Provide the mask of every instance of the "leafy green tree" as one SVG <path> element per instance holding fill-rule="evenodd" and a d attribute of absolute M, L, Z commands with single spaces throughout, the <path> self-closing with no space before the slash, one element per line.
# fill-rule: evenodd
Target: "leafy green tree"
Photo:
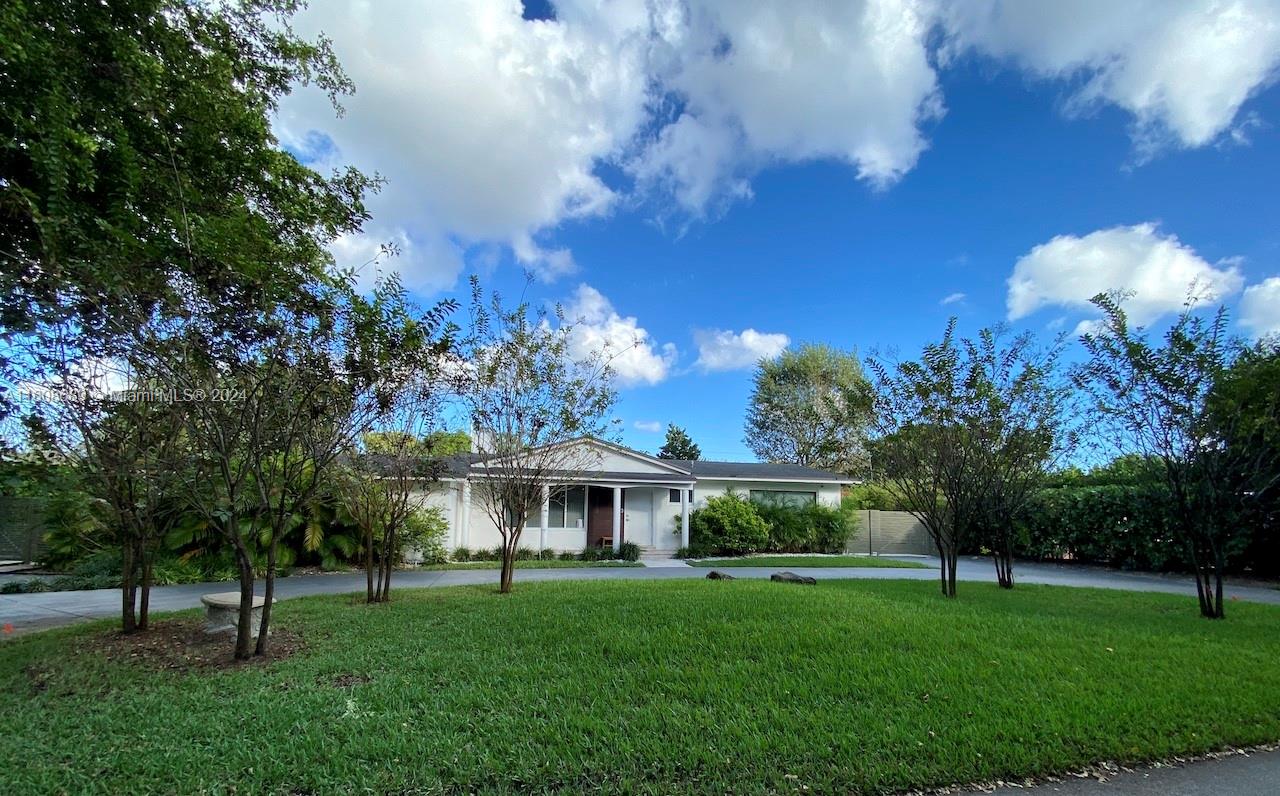
<path fill-rule="evenodd" d="M 558 306 L 553 314 L 533 310 L 526 304 L 505 308 L 498 294 L 486 297 L 472 277 L 471 327 L 461 341 L 460 355 L 467 367 L 458 367 L 458 395 L 471 420 L 477 460 L 474 471 L 479 477 L 473 497 L 500 531 L 502 542 L 501 594 L 511 592 L 515 558 L 525 523 L 541 507 L 546 490 L 599 462 L 590 446 L 569 444 L 582 437 L 605 437 L 609 427 L 608 415 L 616 400 L 611 362 L 621 351 L 602 349 L 571 357 L 572 328 Z"/>
<path fill-rule="evenodd" d="M 866 467 L 866 440 L 871 420 L 870 387 L 856 354 L 824 345 L 809 344 L 784 352 L 775 359 L 761 361 L 757 367 L 745 428 L 745 443 L 763 461 L 793 463 L 844 473 L 862 472 Z"/>
<path fill-rule="evenodd" d="M 449 339 L 446 317 L 455 304 L 445 301 L 420 315 L 408 302 L 402 286 L 393 278 L 377 285 L 371 298 L 358 295 L 346 283 L 316 287 L 318 313 L 278 306 L 256 323 L 265 332 L 248 340 L 204 321 L 205 313 L 221 310 L 201 303 L 139 345 L 163 380 L 191 398 L 184 403 L 185 432 L 196 455 L 183 497 L 188 508 L 220 533 L 234 552 L 240 580 L 240 615 L 235 654 L 238 659 L 266 652 L 276 571 L 285 537 L 300 530 L 316 531 L 299 519 L 309 516 L 338 459 L 377 423 L 385 423 L 400 406 L 397 400 L 409 381 L 431 373 Z M 255 540 L 266 552 L 261 630 L 253 649 L 251 623 L 255 573 L 252 553 Z"/>
<path fill-rule="evenodd" d="M 413 436 L 408 432 L 383 429 L 366 433 L 362 441 L 366 452 L 376 454 L 394 454 L 399 455 L 407 451 L 422 457 L 435 456 L 446 456 L 469 452 L 471 445 L 471 437 L 464 431 L 433 431 L 420 437 Z"/>
<path fill-rule="evenodd" d="M 1098 419 L 1107 423 L 1110 436 L 1122 450 L 1158 460 L 1173 507 L 1173 529 L 1194 567 L 1201 615 L 1208 618 L 1224 617 L 1223 575 L 1231 558 L 1243 549 L 1245 535 L 1239 519 L 1243 510 L 1276 486 L 1278 464 L 1266 440 L 1275 438 L 1277 398 L 1265 393 L 1265 358 L 1254 363 L 1227 330 L 1227 312 L 1222 308 L 1205 318 L 1190 301 L 1158 342 L 1153 342 L 1145 329 L 1129 325 L 1119 294 L 1098 294 L 1092 301 L 1103 313 L 1102 328 L 1081 338 L 1090 358 L 1078 370 L 1075 381 L 1090 393 Z"/>
<path fill-rule="evenodd" d="M 0 4 L 0 267 L 0 339 L 43 338 L 52 329 L 76 332 L 72 361 L 0 359 L 9 380 L 20 381 L 73 367 L 76 362 L 117 355 L 132 335 L 129 326 L 196 300 L 237 308 L 208 320 L 252 337 L 258 309 L 305 300 L 309 284 L 322 278 L 332 262 L 326 247 L 339 234 L 357 232 L 367 217 L 361 196 L 376 183 L 352 168 L 324 177 L 281 150 L 270 123 L 281 97 L 302 83 L 318 86 L 334 100 L 352 89 L 326 39 L 305 40 L 287 25 L 297 0 L 246 0 L 220 4 L 185 0 L 26 0 Z"/>
<path fill-rule="evenodd" d="M 955 597 L 957 553 L 969 543 L 978 542 L 992 551 L 1001 587 L 1013 586 L 1011 530 L 1014 518 L 1039 487 L 1069 441 L 1064 428 L 1069 390 L 1055 376 L 1060 343 L 1041 351 L 1029 334 L 1006 340 L 1000 329 L 982 331 L 976 340 L 957 340 L 953 317 L 940 342 L 927 344 L 918 360 L 891 362 L 872 357 L 868 364 L 876 379 L 876 472 L 891 485 L 899 503 L 925 526 L 936 546 L 941 562 L 940 578 L 943 595 Z"/>
<path fill-rule="evenodd" d="M 447 456 L 470 452 L 472 443 L 470 435 L 463 431 L 448 431 L 438 430 L 427 434 L 424 440 L 431 455 L 436 456 Z"/>
<path fill-rule="evenodd" d="M 1218 453 L 1224 457 L 1230 480 L 1240 486 L 1237 525 L 1245 534 L 1244 549 L 1236 551 L 1253 570 L 1270 574 L 1280 569 L 1280 341 L 1263 341 L 1242 351 L 1240 355 L 1216 381 L 1206 403 L 1207 423 L 1213 435 L 1223 443 Z"/>
<path fill-rule="evenodd" d="M 657 453 L 657 458 L 690 461 L 695 461 L 701 459 L 701 452 L 699 447 L 692 439 L 683 428 L 678 427 L 670 423 L 667 428 L 665 442 Z"/>

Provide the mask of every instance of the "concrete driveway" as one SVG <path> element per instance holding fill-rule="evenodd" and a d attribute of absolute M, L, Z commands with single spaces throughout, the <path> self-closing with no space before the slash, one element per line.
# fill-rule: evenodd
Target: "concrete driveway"
<path fill-rule="evenodd" d="M 118 616 L 121 596 L 118 589 L 10 595 L 0 595 L 0 624 L 10 624 L 17 631 L 56 626 L 91 619 Z M 1015 582 L 1180 594 L 1195 598 L 1194 581 L 1188 577 L 1118 572 L 1093 568 L 1043 564 L 1020 563 L 1015 566 Z M 518 569 L 516 579 L 522 582 L 557 580 L 649 580 L 705 577 L 709 569 L 697 567 L 675 568 L 615 568 L 547 569 Z M 356 592 L 365 589 L 363 573 L 343 573 L 282 578 L 277 581 L 276 594 L 281 599 L 312 595 Z M 393 589 L 489 584 L 497 584 L 499 572 L 495 570 L 407 571 L 396 573 Z M 821 579 L 910 579 L 931 580 L 937 578 L 937 559 L 913 558 L 929 565 L 931 569 L 793 567 L 795 572 Z M 198 607 L 204 593 L 236 590 L 235 582 L 155 587 L 150 600 L 154 611 L 167 611 Z M 972 582 L 995 582 L 994 567 L 986 558 L 964 558 L 958 564 L 957 579 Z M 1280 590 L 1253 585 L 1228 587 L 1229 598 L 1280 605 Z M 779 569 L 772 567 L 736 567 L 729 570 L 736 578 L 766 578 Z"/>

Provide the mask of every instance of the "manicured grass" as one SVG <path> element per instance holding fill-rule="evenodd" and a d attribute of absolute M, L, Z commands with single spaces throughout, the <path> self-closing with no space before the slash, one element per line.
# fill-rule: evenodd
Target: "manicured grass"
<path fill-rule="evenodd" d="M 135 662 L 109 662 L 84 649 L 84 636 L 104 625 L 39 633 L 0 644 L 0 748 L 6 793 L 235 792 L 239 793 L 620 791 L 629 792 L 871 792 L 1059 771 L 1097 760 L 1133 761 L 1280 739 L 1280 608 L 1232 602 L 1225 622 L 1198 619 L 1193 598 L 1020 585 L 1013 592 L 965 582 L 956 601 L 942 599 L 931 581 L 828 581 L 813 587 L 744 581 L 681 581 L 520 583 L 504 598 L 487 586 L 397 591 L 394 604 L 369 606 L 333 596 L 282 601 L 275 621 L 305 637 L 306 651 L 272 665 L 201 673 L 147 672 Z"/>
<path fill-rule="evenodd" d="M 514 565 L 518 569 L 552 569 L 602 567 L 638 567 L 643 565 L 637 562 L 613 560 L 599 561 L 590 561 L 550 559 L 546 560 L 517 560 Z M 473 561 L 469 562 L 452 562 L 441 564 L 426 565 L 419 568 L 427 570 L 469 570 L 498 569 L 502 566 L 500 561 Z"/>
<path fill-rule="evenodd" d="M 727 559 L 688 560 L 690 566 L 712 568 L 735 567 L 825 567 L 892 568 L 929 568 L 920 562 L 898 560 L 871 556 L 849 555 L 820 556 L 786 555 L 776 556 L 755 556 Z"/>

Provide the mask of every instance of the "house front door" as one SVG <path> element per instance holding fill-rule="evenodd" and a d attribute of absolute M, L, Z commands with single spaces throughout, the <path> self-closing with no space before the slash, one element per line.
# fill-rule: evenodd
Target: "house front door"
<path fill-rule="evenodd" d="M 614 489 L 606 487 L 593 487 L 588 488 L 588 512 L 587 543 L 589 547 L 599 545 L 603 539 L 612 538 L 613 506 L 613 499 Z M 623 505 L 624 511 L 620 519 L 621 537 L 619 543 L 625 539 L 625 490 L 623 490 Z"/>
<path fill-rule="evenodd" d="M 654 531 L 654 489 L 650 487 L 639 487 L 623 490 L 625 527 L 629 529 L 628 539 L 638 544 L 656 546 L 657 542 Z"/>

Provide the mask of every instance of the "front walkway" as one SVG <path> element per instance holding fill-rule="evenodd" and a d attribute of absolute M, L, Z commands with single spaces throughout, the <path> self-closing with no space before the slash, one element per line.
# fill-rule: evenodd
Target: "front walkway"
<path fill-rule="evenodd" d="M 121 597 L 118 589 L 9 595 L 0 595 L 0 625 L 12 625 L 15 631 L 63 625 L 83 620 L 119 616 Z M 1195 597 L 1194 580 L 1185 576 L 1117 572 L 1094 568 L 1046 564 L 1017 563 L 1014 572 L 1016 582 L 1179 594 Z M 705 577 L 709 569 L 686 567 L 519 569 L 515 574 L 517 583 L 556 580 L 641 580 Z M 311 595 L 358 592 L 366 588 L 363 572 L 280 578 L 275 591 L 280 599 Z M 499 572 L 495 570 L 407 571 L 395 573 L 393 589 L 492 584 L 497 583 Z M 932 569 L 792 567 L 795 572 L 822 580 L 854 578 L 935 580 L 937 559 L 913 557 L 930 565 Z M 168 611 L 199 607 L 202 594 L 236 589 L 234 582 L 154 587 L 150 602 L 154 611 Z M 967 558 L 960 560 L 956 575 L 960 581 L 995 582 L 994 567 L 988 558 Z M 1258 586 L 1228 586 L 1228 599 L 1280 604 L 1280 590 Z M 734 578 L 766 578 L 779 569 L 768 567 L 736 567 L 732 571 Z"/>

